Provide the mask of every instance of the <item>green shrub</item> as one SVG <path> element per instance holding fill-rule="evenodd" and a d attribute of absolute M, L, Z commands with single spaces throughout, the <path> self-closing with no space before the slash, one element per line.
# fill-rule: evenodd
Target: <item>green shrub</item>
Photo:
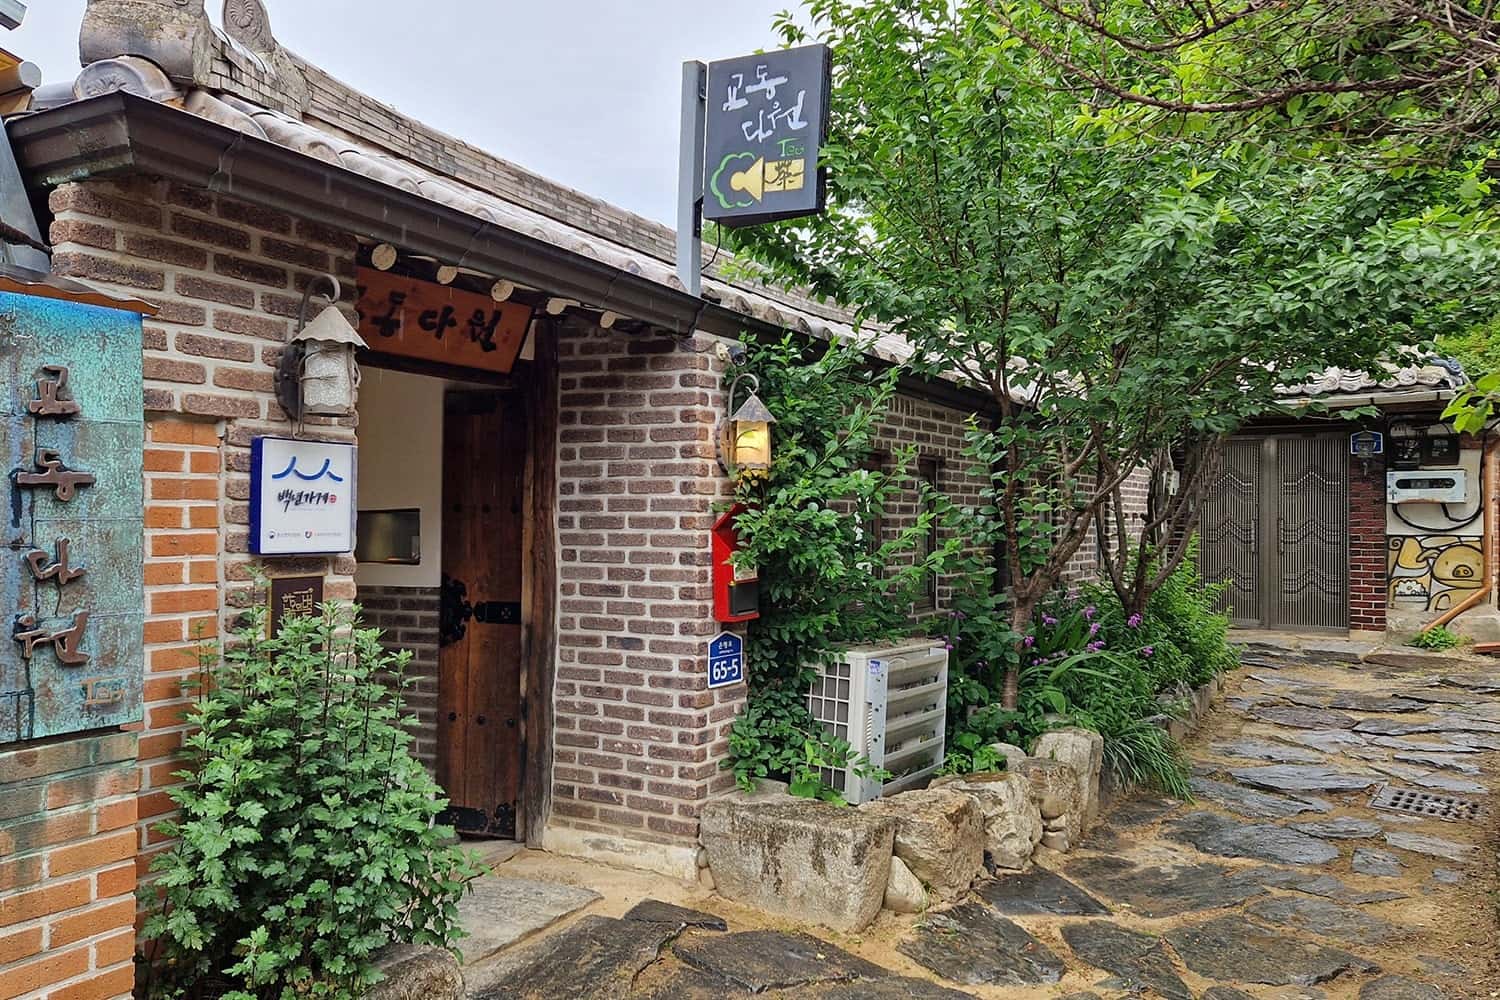
<path fill-rule="evenodd" d="M 198 700 L 187 718 L 197 731 L 186 739 L 185 783 L 169 791 L 181 815 L 157 828 L 176 842 L 152 862 L 156 878 L 142 889 L 142 898 L 155 905 L 143 933 L 154 945 L 152 995 L 216 992 L 235 1000 L 353 997 L 378 978 L 370 956 L 391 939 L 451 948 L 462 934 L 455 904 L 479 870 L 473 858 L 450 846 L 454 831 L 434 823 L 446 803 L 439 788 L 412 754 L 399 699 L 409 653 L 392 655 L 379 646 L 379 630 L 358 628 L 358 608 L 327 606 L 321 616 L 289 619 L 268 639 L 264 607 L 253 610 L 216 668 L 207 652 Z"/>
<path fill-rule="evenodd" d="M 1452 649 L 1462 644 L 1464 638 L 1442 626 L 1435 626 L 1419 633 L 1410 640 L 1409 645 L 1426 650 L 1440 651 Z"/>
<path fill-rule="evenodd" d="M 1160 725 L 1163 719 L 1180 716 L 1186 708 L 1179 694 L 1232 668 L 1238 660 L 1227 640 L 1228 619 L 1213 610 L 1219 590 L 1202 584 L 1192 552 L 1138 616 L 1126 613 L 1111 589 L 1088 585 L 1077 598 L 1059 594 L 1045 603 L 1021 648 L 1020 701 L 1015 711 L 1004 711 L 995 702 L 994 675 L 982 669 L 990 684 L 965 673 L 950 684 L 950 749 L 944 769 L 958 773 L 994 767 L 994 755 L 986 747 L 998 739 L 1028 748 L 1046 730 L 1074 724 L 1102 734 L 1109 768 L 1128 782 L 1154 787 L 1178 797 L 1188 798 L 1187 766 L 1180 749 Z"/>

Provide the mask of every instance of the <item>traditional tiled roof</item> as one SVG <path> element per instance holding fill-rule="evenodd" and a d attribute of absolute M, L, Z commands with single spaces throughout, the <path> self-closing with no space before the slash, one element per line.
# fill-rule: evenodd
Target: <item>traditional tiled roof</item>
<path fill-rule="evenodd" d="M 84 23 L 83 52 L 119 50 L 106 41 L 118 29 L 110 18 L 138 17 L 140 3 L 163 3 L 179 37 L 191 38 L 192 59 L 173 48 L 96 60 L 85 67 L 70 96 L 81 98 L 122 89 L 166 104 L 452 208 L 483 221 L 540 240 L 676 291 L 684 290 L 675 273 L 675 234 L 671 229 L 530 172 L 459 139 L 443 134 L 348 86 L 274 42 L 264 8 L 255 2 L 254 31 L 222 31 L 208 23 L 197 0 L 195 9 L 174 0 L 95 0 Z M 702 297 L 744 316 L 824 339 L 852 339 L 868 343 L 871 354 L 890 362 L 903 361 L 912 353 L 903 338 L 867 324 L 858 329 L 852 314 L 800 292 L 756 280 L 743 262 L 726 263 L 705 271 Z"/>
<path fill-rule="evenodd" d="M 1322 398 L 1396 393 L 1429 394 L 1435 391 L 1455 390 L 1466 384 L 1462 369 L 1455 361 L 1433 357 L 1411 358 L 1406 364 L 1386 363 L 1376 373 L 1333 367 L 1301 384 L 1283 387 L 1280 392 L 1283 396 L 1299 398 Z"/>

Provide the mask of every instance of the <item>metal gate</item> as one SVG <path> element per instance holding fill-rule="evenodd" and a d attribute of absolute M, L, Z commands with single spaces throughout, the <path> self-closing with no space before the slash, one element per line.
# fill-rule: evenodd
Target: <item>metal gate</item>
<path fill-rule="evenodd" d="M 1221 605 L 1236 626 L 1304 630 L 1346 629 L 1348 625 L 1347 484 L 1348 460 L 1342 435 L 1235 438 L 1226 447 L 1222 471 L 1207 491 L 1202 522 L 1202 570 L 1206 580 L 1228 584 Z"/>

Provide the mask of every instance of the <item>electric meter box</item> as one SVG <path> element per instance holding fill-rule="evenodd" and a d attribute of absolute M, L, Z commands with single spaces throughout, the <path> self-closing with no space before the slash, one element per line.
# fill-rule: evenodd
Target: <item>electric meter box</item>
<path fill-rule="evenodd" d="M 824 768 L 821 776 L 852 805 L 920 786 L 938 772 L 944 762 L 949 653 L 941 643 L 923 639 L 892 647 L 859 647 L 843 651 L 835 662 L 820 667 L 808 695 L 808 706 L 815 720 L 831 735 L 848 741 L 855 753 L 892 776 L 883 783 L 858 776 L 851 768 Z"/>
<path fill-rule="evenodd" d="M 1423 503 L 1448 504 L 1466 503 L 1469 499 L 1467 469 L 1417 469 L 1404 471 L 1391 471 L 1387 473 L 1387 499 L 1389 504 Z"/>

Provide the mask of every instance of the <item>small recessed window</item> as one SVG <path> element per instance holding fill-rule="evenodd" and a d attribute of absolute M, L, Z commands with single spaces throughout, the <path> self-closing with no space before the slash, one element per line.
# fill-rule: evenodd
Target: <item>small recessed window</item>
<path fill-rule="evenodd" d="M 359 511 L 357 521 L 355 560 L 362 563 L 376 563 L 406 565 L 418 565 L 421 561 L 421 526 L 419 509 Z"/>

